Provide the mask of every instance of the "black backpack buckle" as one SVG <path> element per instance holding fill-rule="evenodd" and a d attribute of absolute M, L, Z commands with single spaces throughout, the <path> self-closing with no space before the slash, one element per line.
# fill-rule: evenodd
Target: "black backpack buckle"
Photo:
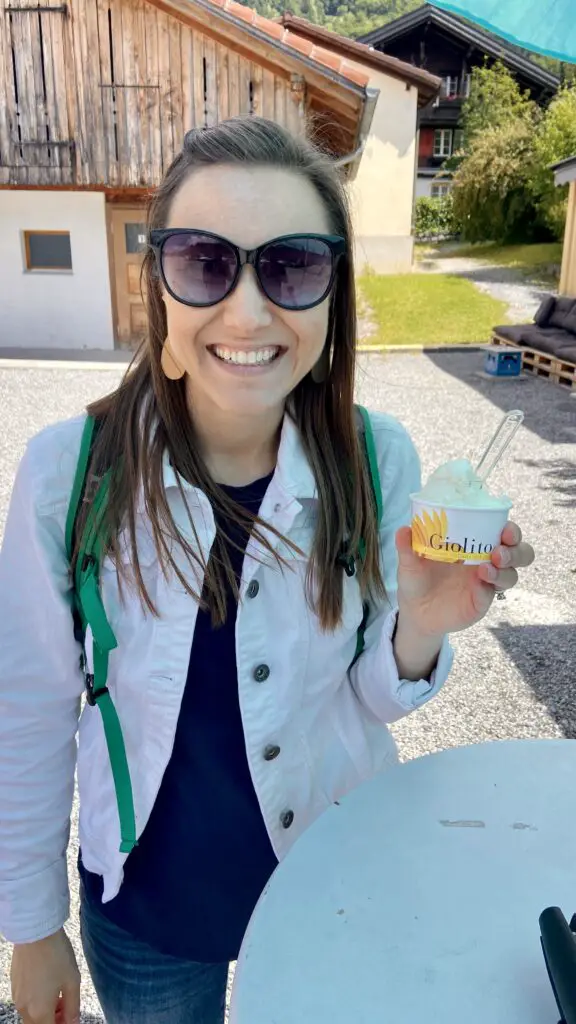
<path fill-rule="evenodd" d="M 94 689 L 94 675 L 89 673 L 85 677 L 85 686 L 87 703 L 92 707 L 96 706 L 98 698 L 104 694 L 110 693 L 107 686 L 101 687 L 97 690 Z"/>
<path fill-rule="evenodd" d="M 354 556 L 343 550 L 336 559 L 336 564 L 344 569 L 348 577 L 352 577 L 355 575 L 356 565 Z"/>

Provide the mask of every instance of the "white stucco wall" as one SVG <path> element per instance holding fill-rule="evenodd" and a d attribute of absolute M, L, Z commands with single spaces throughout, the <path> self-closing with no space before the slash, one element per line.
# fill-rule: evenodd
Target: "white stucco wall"
<path fill-rule="evenodd" d="M 431 187 L 434 179 L 431 177 L 417 176 L 416 183 L 415 198 L 427 197 L 431 197 Z"/>
<path fill-rule="evenodd" d="M 114 349 L 104 194 L 92 192 L 17 190 L 0 190 L 0 348 L 45 349 Z M 26 271 L 23 235 L 24 230 L 63 230 L 71 232 L 72 271 Z"/>
<path fill-rule="evenodd" d="M 368 265 L 378 272 L 399 273 L 411 270 L 413 252 L 412 215 L 414 198 L 417 120 L 417 88 L 359 63 L 357 69 L 370 75 L 370 86 L 380 91 L 369 135 L 356 177 L 350 187 L 357 244 L 357 258 L 359 270 Z"/>

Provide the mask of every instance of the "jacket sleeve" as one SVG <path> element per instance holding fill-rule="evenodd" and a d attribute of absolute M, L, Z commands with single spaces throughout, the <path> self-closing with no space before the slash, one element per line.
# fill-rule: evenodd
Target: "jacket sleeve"
<path fill-rule="evenodd" d="M 414 445 L 406 431 L 394 420 L 391 426 L 379 427 L 377 420 L 374 426 L 382 488 L 383 514 L 380 532 L 381 566 L 388 598 L 377 608 L 372 610 L 365 635 L 365 649 L 350 671 L 350 681 L 359 700 L 366 710 L 380 722 L 391 723 L 405 716 L 431 699 L 446 681 L 453 663 L 453 651 L 446 636 L 436 666 L 429 679 L 416 681 L 401 679 L 397 668 L 392 641 L 397 619 L 397 581 L 398 559 L 395 544 L 396 531 L 402 526 L 410 524 L 410 495 L 421 488 L 420 461 Z"/>
<path fill-rule="evenodd" d="M 0 559 L 0 931 L 10 943 L 27 943 L 57 932 L 70 914 L 66 854 L 69 837 L 77 747 L 76 738 L 83 682 L 79 661 L 80 648 L 74 638 L 70 587 L 63 531 L 49 503 L 40 512 L 38 496 L 48 469 L 42 448 L 32 441 L 20 465 L 12 495 Z"/>

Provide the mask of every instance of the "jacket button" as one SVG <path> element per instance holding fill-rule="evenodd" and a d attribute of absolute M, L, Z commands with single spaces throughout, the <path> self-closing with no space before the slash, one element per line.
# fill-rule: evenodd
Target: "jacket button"
<path fill-rule="evenodd" d="M 281 814 L 280 819 L 281 824 L 284 829 L 288 829 L 292 824 L 294 820 L 294 812 L 291 810 L 286 810 Z"/>
<path fill-rule="evenodd" d="M 253 674 L 255 681 L 260 683 L 266 681 L 270 674 L 270 669 L 266 664 L 262 664 L 257 666 Z"/>
<path fill-rule="evenodd" d="M 264 759 L 267 761 L 271 761 L 278 757 L 280 753 L 281 748 L 276 745 L 267 745 L 264 750 Z"/>
<path fill-rule="evenodd" d="M 247 596 L 250 598 L 255 598 L 259 591 L 259 584 L 257 580 L 252 580 L 249 584 L 247 590 Z"/>

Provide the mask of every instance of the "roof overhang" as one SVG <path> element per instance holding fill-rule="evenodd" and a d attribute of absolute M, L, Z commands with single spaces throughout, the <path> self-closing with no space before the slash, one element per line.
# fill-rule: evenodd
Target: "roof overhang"
<path fill-rule="evenodd" d="M 550 168 L 554 171 L 555 183 L 556 187 L 571 183 L 576 181 L 576 155 L 555 164 Z"/>
<path fill-rule="evenodd" d="M 504 40 L 495 36 L 459 17 L 425 3 L 420 7 L 360 37 L 359 41 L 368 45 L 376 45 L 385 44 L 426 23 L 430 23 L 497 59 L 529 78 L 536 84 L 555 92 L 560 86 L 559 78 L 535 62 L 524 56 Z"/>
<path fill-rule="evenodd" d="M 296 34 L 331 50 L 360 64 L 401 80 L 418 90 L 418 106 L 425 107 L 438 93 L 441 86 L 441 80 L 428 72 L 389 55 L 384 54 L 361 42 L 341 36 L 321 26 L 316 25 L 305 19 L 286 12 L 278 19 L 279 23 Z"/>

